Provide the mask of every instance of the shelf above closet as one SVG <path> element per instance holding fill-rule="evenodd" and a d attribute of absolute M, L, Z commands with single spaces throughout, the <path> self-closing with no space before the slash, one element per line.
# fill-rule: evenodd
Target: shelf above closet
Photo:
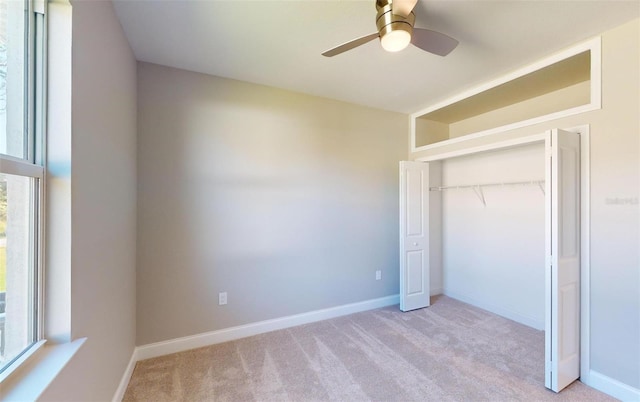
<path fill-rule="evenodd" d="M 411 140 L 412 152 L 421 151 L 471 138 L 482 136 L 586 111 L 600 108 L 600 39 L 596 38 L 519 70 L 460 95 L 411 115 Z"/>

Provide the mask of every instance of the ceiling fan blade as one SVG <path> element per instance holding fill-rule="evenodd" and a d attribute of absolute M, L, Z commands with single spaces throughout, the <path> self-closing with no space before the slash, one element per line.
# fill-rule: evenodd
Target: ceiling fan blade
<path fill-rule="evenodd" d="M 359 46 L 364 44 L 374 39 L 379 37 L 379 34 L 376 32 L 350 41 L 328 50 L 321 54 L 326 57 L 331 57 L 352 49 Z"/>
<path fill-rule="evenodd" d="M 393 14 L 401 16 L 405 18 L 409 16 L 409 15 L 417 4 L 418 0 L 392 0 L 391 4 L 392 8 L 392 12 Z"/>
<path fill-rule="evenodd" d="M 456 48 L 459 42 L 457 40 L 439 32 L 420 28 L 414 28 L 413 31 L 411 43 L 417 47 L 428 52 L 438 55 L 443 56 L 447 55 Z"/>

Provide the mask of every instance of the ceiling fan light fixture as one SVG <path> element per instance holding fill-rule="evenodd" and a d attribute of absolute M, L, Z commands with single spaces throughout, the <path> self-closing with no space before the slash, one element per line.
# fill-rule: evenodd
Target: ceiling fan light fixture
<path fill-rule="evenodd" d="M 388 52 L 396 52 L 400 51 L 404 49 L 408 46 L 411 41 L 411 35 L 408 31 L 400 29 L 392 30 L 386 33 L 380 38 L 381 44 L 384 50 Z"/>
<path fill-rule="evenodd" d="M 413 25 L 415 21 L 415 15 L 412 11 L 406 17 L 401 15 L 393 14 L 392 3 L 387 0 L 378 0 L 377 5 L 378 11 L 376 19 L 376 24 L 379 32 L 381 45 L 385 51 L 392 52 L 397 52 L 406 48 L 410 44 L 413 30 Z"/>

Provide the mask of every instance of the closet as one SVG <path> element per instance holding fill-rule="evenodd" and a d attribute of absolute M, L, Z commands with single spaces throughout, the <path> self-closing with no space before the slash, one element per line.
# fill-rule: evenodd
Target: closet
<path fill-rule="evenodd" d="M 601 37 L 596 37 L 468 90 L 410 115 L 410 151 L 413 162 L 400 162 L 400 308 L 404 311 L 430 306 L 430 294 L 443 293 L 545 331 L 545 386 L 558 392 L 580 376 L 580 353 L 588 353 L 588 338 L 584 340 L 581 352 L 580 333 L 588 334 L 588 295 L 589 277 L 589 126 L 549 130 L 536 135 L 515 138 L 513 130 L 558 119 L 601 108 Z M 492 178 L 492 154 L 504 159 L 519 159 L 536 168 L 501 171 Z M 478 162 L 474 165 L 461 163 L 463 157 Z M 514 219 L 509 220 L 508 210 L 513 210 Z M 523 232 L 512 226 L 519 223 Z"/>
<path fill-rule="evenodd" d="M 452 154 L 443 154 L 430 157 L 427 161 L 400 162 L 400 309 L 406 311 L 429 306 L 432 274 L 441 272 L 445 275 L 470 275 L 471 286 L 498 281 L 500 277 L 486 278 L 493 267 L 482 266 L 482 260 L 494 251 L 488 250 L 475 256 L 453 256 L 442 253 L 451 241 L 480 242 L 484 240 L 466 232 L 464 217 L 446 215 L 447 238 L 443 239 L 443 193 L 449 191 L 466 191 L 481 207 L 489 201 L 485 194 L 489 188 L 498 187 L 526 186 L 542 193 L 538 201 L 542 208 L 537 211 L 532 210 L 532 218 L 543 218 L 541 255 L 539 262 L 528 268 L 529 273 L 544 280 L 545 382 L 546 387 L 558 392 L 579 377 L 580 267 L 580 133 L 554 129 L 538 135 L 493 144 L 477 148 L 464 149 Z M 510 149 L 514 154 L 514 158 L 533 158 L 536 151 L 542 152 L 540 173 L 545 177 L 536 177 L 536 171 L 525 172 L 526 180 L 504 180 L 497 182 L 456 183 L 450 186 L 442 182 L 449 172 L 445 172 L 447 161 L 463 157 L 480 157 L 490 161 L 492 152 L 500 152 L 503 158 Z M 498 287 L 487 292 L 513 292 L 512 297 L 518 298 L 518 290 Z M 482 172 L 474 171 L 466 175 L 469 179 L 482 178 Z M 463 267 L 462 272 L 446 272 L 448 265 L 454 265 L 458 271 Z M 526 241 L 530 237 L 535 241 L 536 237 L 524 234 L 521 240 Z M 464 280 L 456 280 L 457 286 L 465 286 Z M 504 251 L 509 252 L 509 244 L 503 244 Z M 469 227 L 476 227 L 483 222 L 476 222 Z M 477 251 L 484 247 L 468 247 Z M 495 224 L 508 225 L 509 221 Z M 454 161 L 450 167 L 457 168 Z M 474 260 L 478 268 L 474 271 Z M 452 228 L 458 232 L 450 233 Z"/>

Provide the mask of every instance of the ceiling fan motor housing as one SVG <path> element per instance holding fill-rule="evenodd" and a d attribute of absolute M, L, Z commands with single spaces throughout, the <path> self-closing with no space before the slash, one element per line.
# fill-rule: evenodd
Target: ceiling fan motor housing
<path fill-rule="evenodd" d="M 414 22 L 415 22 L 415 15 L 412 11 L 407 17 L 400 16 L 402 15 L 393 14 L 392 9 L 392 3 L 387 0 L 377 0 L 376 5 L 377 10 L 376 23 L 380 38 L 382 38 L 387 34 L 393 31 L 401 30 L 406 32 L 410 35 L 412 35 Z"/>

